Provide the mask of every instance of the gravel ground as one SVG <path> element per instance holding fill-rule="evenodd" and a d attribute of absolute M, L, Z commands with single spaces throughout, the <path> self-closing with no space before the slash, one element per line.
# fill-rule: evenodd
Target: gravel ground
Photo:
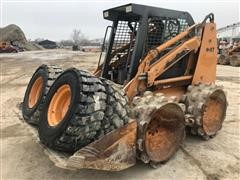
<path fill-rule="evenodd" d="M 100 179 L 194 179 L 240 179 L 240 126 L 240 116 L 239 112 L 240 102 L 240 67 L 220 66 L 217 67 L 217 84 L 224 86 L 227 94 L 229 104 L 227 112 L 227 116 L 222 129 L 216 137 L 208 141 L 204 141 L 195 137 L 187 137 L 184 143 L 180 149 L 172 159 L 157 169 L 153 169 L 139 162 L 133 167 L 120 172 L 111 172 L 91 170 L 84 170 L 72 171 L 61 169 L 55 166 L 44 153 L 42 148 L 34 141 L 31 133 L 21 126 L 20 119 L 21 115 L 18 109 L 19 103 L 22 101 L 27 84 L 32 74 L 38 66 L 44 63 L 51 64 L 56 64 L 65 68 L 73 66 L 77 68 L 93 71 L 97 63 L 99 54 L 95 53 L 89 53 L 75 52 L 64 50 L 51 50 L 47 51 L 40 51 L 24 52 L 16 54 L 0 54 L 1 72 L 1 85 L 0 89 L 1 95 L 1 110 L 0 114 L 1 136 L 1 179 L 36 179 Z"/>

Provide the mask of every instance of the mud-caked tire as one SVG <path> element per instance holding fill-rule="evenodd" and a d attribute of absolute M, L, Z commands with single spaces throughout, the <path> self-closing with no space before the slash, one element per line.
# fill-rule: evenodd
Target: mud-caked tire
<path fill-rule="evenodd" d="M 101 80 L 103 83 L 106 89 L 107 97 L 106 104 L 106 108 L 104 118 L 102 124 L 101 132 L 100 133 L 101 135 L 106 134 L 111 131 L 115 129 L 117 129 L 128 123 L 129 118 L 129 114 L 130 112 L 128 98 L 125 93 L 120 86 L 109 80 L 101 78 Z"/>
<path fill-rule="evenodd" d="M 131 114 L 132 118 L 137 119 L 138 125 L 137 150 L 137 157 L 145 163 L 149 163 L 152 167 L 156 168 L 157 167 L 171 158 L 179 148 L 185 136 L 185 126 L 184 117 L 185 105 L 181 103 L 178 103 L 177 98 L 173 96 L 169 98 L 165 97 L 163 93 L 154 94 L 150 91 L 146 91 L 142 97 L 134 97 L 132 105 Z"/>
<path fill-rule="evenodd" d="M 207 140 L 210 138 L 214 137 L 221 128 L 226 115 L 227 105 L 227 101 L 225 93 L 222 88 L 214 84 L 202 84 L 200 83 L 196 85 L 189 85 L 187 91 L 185 98 L 186 108 L 187 106 L 186 115 L 186 121 L 187 127 L 191 134 L 200 136 L 204 139 Z"/>
<path fill-rule="evenodd" d="M 29 123 L 35 125 L 37 125 L 39 121 L 39 118 L 43 108 L 43 104 L 45 103 L 45 100 L 51 86 L 58 76 L 62 73 L 62 69 L 54 65 L 41 65 L 35 72 L 30 80 L 30 81 L 25 92 L 22 109 L 22 114 L 25 120 Z"/>

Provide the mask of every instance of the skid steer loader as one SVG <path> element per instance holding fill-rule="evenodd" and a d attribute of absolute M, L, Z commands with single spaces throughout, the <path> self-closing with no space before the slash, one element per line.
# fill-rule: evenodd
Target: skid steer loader
<path fill-rule="evenodd" d="M 190 13 L 135 4 L 128 4 L 103 11 L 104 18 L 113 22 L 112 26 L 107 27 L 102 50 L 107 49 L 104 57 L 102 52 L 96 70 L 93 74 L 74 68 L 63 70 L 55 66 L 41 65 L 34 74 L 26 90 L 22 108 L 24 119 L 35 126 L 30 128 L 39 139 L 50 159 L 59 167 L 70 169 L 78 169 L 85 168 L 118 171 L 134 166 L 137 158 L 155 167 L 171 158 L 184 140 L 185 132 L 200 136 L 205 139 L 213 138 L 221 128 L 226 113 L 227 103 L 225 94 L 221 87 L 215 86 L 217 57 L 216 27 L 213 14 L 209 14 L 201 23 L 194 23 Z M 110 31 L 109 40 L 105 38 Z"/>

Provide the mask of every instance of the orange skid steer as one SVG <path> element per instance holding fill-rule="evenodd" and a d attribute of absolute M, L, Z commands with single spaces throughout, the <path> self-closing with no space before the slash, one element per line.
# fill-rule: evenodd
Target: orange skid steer
<path fill-rule="evenodd" d="M 59 167 L 71 169 L 87 168 L 114 171 L 119 171 L 133 166 L 138 159 L 155 167 L 168 160 L 176 153 L 184 139 L 186 133 L 200 136 L 206 140 L 214 137 L 221 128 L 226 113 L 227 105 L 226 95 L 220 86 L 215 85 L 217 57 L 216 27 L 213 14 L 209 14 L 201 23 L 194 23 L 190 13 L 135 4 L 128 4 L 103 11 L 104 18 L 113 22 L 112 26 L 107 27 L 102 48 L 105 53 L 101 53 L 96 71 L 92 74 L 83 70 L 72 68 L 65 70 L 55 66 L 42 65 L 36 71 L 30 81 L 25 94 L 22 109 L 24 119 L 30 124 L 34 125 L 33 131 L 40 140 L 51 160 Z"/>

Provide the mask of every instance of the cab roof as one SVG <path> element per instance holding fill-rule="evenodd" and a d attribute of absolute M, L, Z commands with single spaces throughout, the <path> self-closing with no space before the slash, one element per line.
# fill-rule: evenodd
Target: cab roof
<path fill-rule="evenodd" d="M 103 11 L 103 15 L 104 19 L 110 20 L 113 21 L 119 20 L 120 21 L 137 21 L 142 17 L 161 17 L 177 19 L 185 19 L 188 23 L 190 25 L 194 24 L 194 21 L 192 17 L 188 12 L 184 11 L 171 10 L 169 9 L 155 7 L 137 4 L 129 3 L 131 4 L 127 4 L 109 9 Z"/>

